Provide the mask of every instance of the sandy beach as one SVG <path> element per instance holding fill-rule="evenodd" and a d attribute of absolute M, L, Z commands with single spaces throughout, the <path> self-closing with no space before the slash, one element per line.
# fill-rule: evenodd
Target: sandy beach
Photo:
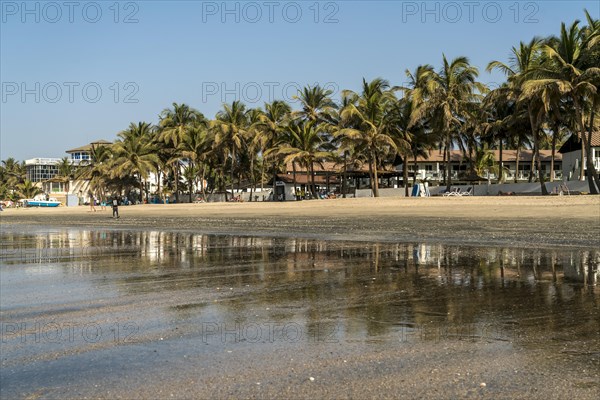
<path fill-rule="evenodd" d="M 120 208 L 121 219 L 112 219 L 110 210 L 91 212 L 88 207 L 45 209 L 10 209 L 0 213 L 3 245 L 0 285 L 3 350 L 0 377 L 6 398 L 309 398 L 559 398 L 598 399 L 599 294 L 596 286 L 566 279 L 596 267 L 600 245 L 600 196 L 571 197 L 519 197 L 346 199 L 281 203 L 227 203 L 129 206 Z"/>
<path fill-rule="evenodd" d="M 513 246 L 600 246 L 600 196 L 584 196 L 524 197 L 511 197 L 366 198 L 274 203 L 269 202 L 247 203 L 215 203 L 120 206 L 121 219 L 112 219 L 110 208 L 93 212 L 86 206 L 51 209 L 7 209 L 1 215 L 1 224 L 23 224 L 39 226 L 101 227 L 131 229 L 176 230 L 213 234 L 227 234 L 261 236 L 288 236 L 351 241 L 419 241 L 473 244 L 505 244 Z"/>

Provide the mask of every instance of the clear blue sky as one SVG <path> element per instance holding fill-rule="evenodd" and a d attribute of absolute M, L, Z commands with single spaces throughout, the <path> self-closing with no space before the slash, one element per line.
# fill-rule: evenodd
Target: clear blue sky
<path fill-rule="evenodd" d="M 358 89 L 362 78 L 384 77 L 394 84 L 403 84 L 405 71 L 425 62 L 439 68 L 443 52 L 449 58 L 465 55 L 481 70 L 480 81 L 501 83 L 503 76 L 486 74 L 485 67 L 492 59 L 506 60 L 511 47 L 536 35 L 558 34 L 561 23 L 584 18 L 583 8 L 599 18 L 600 1 L 459 1 L 455 2 L 415 1 L 259 1 L 255 2 L 149 1 L 116 2 L 112 1 L 37 2 L 7 1 L 1 0 L 0 60 L 2 89 L 0 124 L 0 158 L 64 157 L 67 149 L 84 145 L 95 139 L 114 140 L 117 133 L 134 121 L 157 122 L 159 113 L 174 102 L 186 102 L 212 119 L 223 102 L 241 99 L 251 106 L 262 106 L 265 101 L 290 98 L 297 87 L 319 83 L 335 90 Z"/>

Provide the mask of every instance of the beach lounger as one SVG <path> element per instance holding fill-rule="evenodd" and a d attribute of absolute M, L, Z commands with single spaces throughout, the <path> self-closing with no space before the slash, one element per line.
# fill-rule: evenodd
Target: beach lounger
<path fill-rule="evenodd" d="M 473 188 L 471 187 L 469 187 L 466 191 L 458 194 L 460 196 L 471 196 L 473 193 Z"/>
<path fill-rule="evenodd" d="M 451 188 L 451 190 L 444 193 L 443 192 L 443 196 L 447 197 L 450 196 L 459 196 L 460 194 L 460 188 L 456 187 L 457 188 Z"/>

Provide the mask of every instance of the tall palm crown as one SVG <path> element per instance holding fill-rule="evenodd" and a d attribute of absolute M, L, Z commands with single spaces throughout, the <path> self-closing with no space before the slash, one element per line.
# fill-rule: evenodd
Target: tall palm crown
<path fill-rule="evenodd" d="M 222 148 L 224 152 L 228 153 L 230 160 L 230 182 L 232 194 L 234 189 L 234 171 L 236 166 L 239 153 L 242 150 L 249 125 L 249 121 L 247 113 L 246 106 L 237 99 L 230 104 L 224 104 L 223 109 L 218 112 L 215 119 L 211 123 L 211 127 L 216 130 L 215 145 Z"/>
<path fill-rule="evenodd" d="M 110 164 L 112 153 L 112 147 L 104 144 L 92 144 L 89 160 L 84 160 L 79 166 L 76 171 L 75 176 L 78 179 L 90 180 L 90 190 L 104 194 L 109 180 Z"/>
<path fill-rule="evenodd" d="M 171 143 L 175 148 L 186 134 L 190 128 L 197 124 L 205 124 L 206 122 L 204 115 L 197 110 L 185 104 L 181 104 L 173 103 L 173 109 L 166 109 L 161 113 L 159 125 L 162 129 L 160 139 L 167 143 Z"/>
<path fill-rule="evenodd" d="M 318 85 L 304 87 L 300 93 L 296 96 L 293 97 L 300 101 L 302 109 L 294 113 L 296 117 L 299 117 L 315 123 L 327 122 L 331 120 L 331 115 L 335 110 L 337 106 L 331 98 L 332 90 L 325 89 Z"/>
<path fill-rule="evenodd" d="M 590 18 L 590 26 L 584 29 L 579 28 L 579 21 L 575 21 L 568 27 L 562 22 L 559 37 L 551 37 L 541 49 L 544 60 L 537 70 L 528 75 L 528 81 L 524 84 L 522 97 L 526 99 L 538 98 L 539 113 L 548 116 L 552 110 L 557 111 L 564 105 L 571 105 L 574 118 L 573 130 L 577 132 L 582 141 L 582 158 L 588 157 L 587 163 L 588 177 L 591 193 L 597 193 L 600 186 L 600 180 L 591 162 L 589 140 L 586 134 L 586 115 L 591 122 L 598 106 L 598 89 L 600 81 L 600 66 L 590 64 L 590 60 L 596 59 L 600 46 L 600 33 L 597 22 Z M 580 179 L 584 179 L 584 170 L 583 165 L 580 169 Z"/>
<path fill-rule="evenodd" d="M 131 123 L 128 129 L 123 131 L 118 134 L 119 139 L 113 144 L 112 149 L 114 156 L 112 163 L 112 170 L 113 176 L 121 176 L 125 175 L 134 176 L 139 179 L 140 195 L 143 198 L 143 192 L 144 182 L 148 177 L 151 171 L 155 170 L 155 166 L 159 161 L 156 152 L 156 148 L 152 140 L 152 125 L 145 122 L 140 122 L 137 124 Z"/>
<path fill-rule="evenodd" d="M 164 148 L 165 152 L 169 153 L 168 157 L 170 166 L 174 175 L 175 193 L 176 201 L 179 201 L 179 190 L 180 160 L 181 156 L 176 149 L 179 144 L 188 133 L 191 128 L 199 124 L 208 124 L 203 114 L 185 104 L 172 103 L 173 109 L 166 109 L 161 113 L 159 125 L 160 133 L 158 139 L 171 147 Z"/>
<path fill-rule="evenodd" d="M 2 183 L 8 186 L 13 188 L 20 183 L 24 182 L 26 174 L 26 171 L 24 163 L 20 163 L 14 158 L 11 157 L 7 159 L 2 161 L 2 167 L 1 169 L 3 182 Z"/>
<path fill-rule="evenodd" d="M 349 104 L 343 109 L 341 115 L 343 119 L 354 119 L 358 122 L 355 127 L 342 129 L 340 133 L 355 142 L 355 146 L 363 148 L 369 164 L 372 190 L 375 197 L 379 197 L 377 168 L 384 155 L 389 153 L 390 149 L 396 150 L 397 146 L 391 136 L 395 127 L 392 123 L 392 110 L 397 100 L 393 93 L 389 88 L 389 83 L 381 78 L 377 78 L 370 82 L 363 79 L 363 89 L 360 95 L 350 91 L 345 91 L 344 95 L 350 98 Z"/>
<path fill-rule="evenodd" d="M 297 163 L 305 167 L 307 172 L 307 184 L 309 177 L 312 183 L 311 188 L 313 195 L 316 195 L 316 189 L 314 181 L 314 164 L 319 163 L 331 157 L 331 153 L 327 149 L 327 143 L 323 138 L 319 131 L 317 122 L 311 121 L 306 121 L 297 119 L 289 122 L 285 128 L 278 147 L 278 154 L 282 156 L 284 164 L 293 163 Z"/>

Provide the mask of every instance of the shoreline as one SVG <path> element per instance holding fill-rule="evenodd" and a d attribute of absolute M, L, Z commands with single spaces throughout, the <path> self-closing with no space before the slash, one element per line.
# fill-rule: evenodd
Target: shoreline
<path fill-rule="evenodd" d="M 66 227 L 103 229 L 176 231 L 203 234 L 272 237 L 297 237 L 325 240 L 364 242 L 430 242 L 472 245 L 508 245 L 518 247 L 538 246 L 549 247 L 600 247 L 600 196 L 563 196 L 557 197 L 520 196 L 516 197 L 426 198 L 370 198 L 323 200 L 277 203 L 216 203 L 119 206 L 120 219 L 113 219 L 110 207 L 103 211 L 91 212 L 88 206 L 50 208 L 8 209 L 0 214 L 0 223 L 4 226 Z"/>

